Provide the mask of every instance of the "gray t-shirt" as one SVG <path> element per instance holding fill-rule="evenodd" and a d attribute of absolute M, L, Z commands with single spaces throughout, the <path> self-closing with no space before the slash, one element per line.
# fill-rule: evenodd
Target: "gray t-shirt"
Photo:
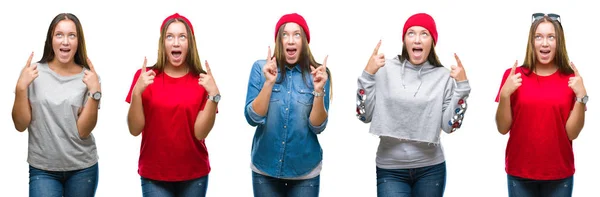
<path fill-rule="evenodd" d="M 39 63 L 38 68 L 39 75 L 28 88 L 28 95 L 31 107 L 31 121 L 28 129 L 29 137 L 27 162 L 33 167 L 44 170 L 51 171 L 67 171 L 83 169 L 91 166 L 97 163 L 98 159 L 96 146 L 93 134 L 84 139 L 80 138 L 77 127 L 77 122 L 79 110 L 83 107 L 88 98 L 86 85 L 83 82 L 84 72 L 70 76 L 63 76 L 59 75 L 50 69 L 46 63 Z"/>

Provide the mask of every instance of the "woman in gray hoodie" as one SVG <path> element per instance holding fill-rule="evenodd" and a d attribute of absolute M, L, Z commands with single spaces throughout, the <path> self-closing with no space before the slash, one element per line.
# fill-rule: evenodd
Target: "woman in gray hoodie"
<path fill-rule="evenodd" d="M 435 22 L 429 14 L 419 13 L 410 17 L 406 22 L 403 29 L 403 43 L 402 54 L 391 59 L 385 59 L 384 55 L 377 53 L 381 42 L 377 45 L 366 67 L 358 79 L 357 102 L 357 118 L 365 123 L 370 123 L 370 133 L 381 136 L 376 158 L 377 186 L 378 196 L 443 196 L 446 176 L 445 160 L 439 137 L 442 130 L 449 134 L 460 128 L 467 108 L 466 100 L 470 92 L 470 87 L 462 64 L 456 55 L 457 66 L 452 66 L 450 70 L 442 66 L 435 52 L 435 45 L 438 37 Z"/>

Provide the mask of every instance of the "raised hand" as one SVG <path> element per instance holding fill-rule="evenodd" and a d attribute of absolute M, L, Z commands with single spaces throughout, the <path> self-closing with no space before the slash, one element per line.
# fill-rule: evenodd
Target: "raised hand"
<path fill-rule="evenodd" d="M 141 94 L 146 88 L 146 87 L 154 82 L 154 77 L 155 79 L 156 73 L 152 70 L 146 71 L 147 67 L 146 69 L 147 60 L 145 56 L 141 71 L 135 86 L 134 88 L 134 92 L 138 93 L 136 94 Z"/>
<path fill-rule="evenodd" d="M 323 93 L 324 87 L 328 77 L 326 70 L 326 66 L 328 57 L 327 55 L 324 60 L 322 65 L 316 68 L 314 68 L 311 64 L 311 74 L 313 77 L 313 79 L 314 91 L 318 93 Z"/>
<path fill-rule="evenodd" d="M 457 64 L 456 66 L 454 65 L 451 66 L 451 69 L 450 76 L 456 80 L 458 82 L 467 80 L 467 77 L 463 66 L 461 61 L 455 52 L 454 56 L 456 60 Z"/>
<path fill-rule="evenodd" d="M 509 97 L 513 93 L 521 86 L 522 82 L 521 73 L 519 73 L 515 74 L 516 69 L 518 62 L 519 61 L 515 61 L 515 63 L 512 68 L 509 75 L 506 80 L 503 86 L 502 85 L 501 93 L 503 97 Z"/>
<path fill-rule="evenodd" d="M 379 54 L 378 51 L 381 45 L 381 39 L 376 46 L 371 56 L 365 69 L 365 71 L 366 71 L 371 74 L 375 74 L 379 69 L 385 65 L 385 58 L 384 54 Z"/>
<path fill-rule="evenodd" d="M 206 90 L 209 95 L 213 96 L 217 94 L 219 94 L 219 90 L 217 86 L 213 76 L 209 65 L 207 61 L 205 59 L 206 73 L 207 74 L 201 73 L 199 76 L 199 82 L 198 80 L 199 85 L 203 86 Z"/>
<path fill-rule="evenodd" d="M 86 60 L 90 70 L 85 70 L 84 73 L 83 81 L 86 85 L 88 89 L 88 91 L 93 93 L 97 91 L 100 91 L 100 85 L 98 77 L 94 67 L 92 63 L 88 57 Z"/>
<path fill-rule="evenodd" d="M 31 63 L 34 53 L 32 52 L 29 57 L 24 68 L 23 68 L 19 78 L 17 82 L 17 89 L 25 90 L 32 83 L 34 79 L 36 79 L 39 75 L 37 68 L 38 64 L 32 65 L 31 64 Z"/>
<path fill-rule="evenodd" d="M 274 83 L 277 77 L 277 61 L 276 57 L 272 56 L 271 50 L 269 46 L 268 51 L 268 55 L 266 61 L 267 61 L 263 68 L 263 72 L 265 76 L 266 82 L 270 83 Z"/>
<path fill-rule="evenodd" d="M 570 64 L 572 69 L 573 69 L 575 75 L 574 77 L 570 77 L 568 82 L 568 86 L 572 89 L 575 94 L 577 98 L 581 98 L 587 95 L 586 89 L 585 89 L 584 85 L 583 80 L 574 64 L 571 62 Z"/>

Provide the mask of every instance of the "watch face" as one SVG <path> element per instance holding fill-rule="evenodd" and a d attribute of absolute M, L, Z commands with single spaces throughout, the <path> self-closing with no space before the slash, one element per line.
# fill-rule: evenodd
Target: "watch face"
<path fill-rule="evenodd" d="M 92 95 L 93 97 L 93 99 L 98 100 L 100 100 L 101 96 L 101 93 L 99 92 L 97 92 Z"/>
<path fill-rule="evenodd" d="M 582 103 L 587 103 L 588 99 L 588 96 L 584 96 L 582 100 L 584 102 Z"/>
<path fill-rule="evenodd" d="M 219 102 L 220 100 L 220 94 L 219 96 L 218 94 L 214 96 L 213 99 L 215 102 Z"/>

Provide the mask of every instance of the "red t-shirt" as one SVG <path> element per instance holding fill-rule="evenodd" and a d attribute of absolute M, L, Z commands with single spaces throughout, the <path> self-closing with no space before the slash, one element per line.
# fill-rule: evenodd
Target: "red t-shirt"
<path fill-rule="evenodd" d="M 532 72 L 527 76 L 529 69 L 522 67 L 518 67 L 515 73 L 521 73 L 522 84 L 511 96 L 512 124 L 506 149 L 505 164 L 507 174 L 519 177 L 538 180 L 553 180 L 566 178 L 573 175 L 575 171 L 572 143 L 568 138 L 566 130 L 566 124 L 575 101 L 575 94 L 568 86 L 569 78 L 575 75 L 563 75 L 558 71 L 548 76 L 539 76 Z M 500 88 L 501 89 L 509 74 L 511 69 L 507 69 L 504 74 Z M 499 102 L 500 90 L 495 101 Z"/>
<path fill-rule="evenodd" d="M 173 78 L 162 72 L 154 71 L 158 73 L 155 77 L 154 82 L 147 87 L 142 94 L 142 100 L 145 119 L 145 125 L 142 134 L 138 171 L 139 175 L 145 178 L 164 181 L 179 181 L 195 179 L 207 175 L 211 170 L 206 146 L 204 140 L 196 140 L 194 133 L 194 124 L 198 114 L 204 107 L 207 101 L 207 92 L 198 82 L 199 76 L 195 76 L 191 72 L 181 78 Z M 133 89 L 140 74 L 140 68 L 135 75 L 125 102 L 130 103 Z"/>

